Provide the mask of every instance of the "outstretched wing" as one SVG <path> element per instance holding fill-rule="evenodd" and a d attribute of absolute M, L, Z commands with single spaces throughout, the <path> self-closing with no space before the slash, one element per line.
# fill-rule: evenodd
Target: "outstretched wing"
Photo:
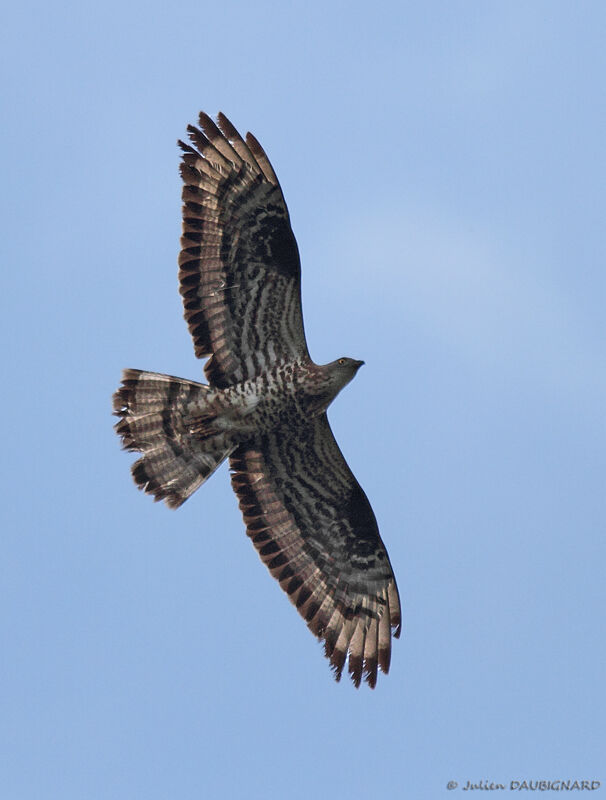
<path fill-rule="evenodd" d="M 241 446 L 230 458 L 233 486 L 238 496 L 248 533 L 265 564 L 287 593 L 314 634 L 325 642 L 325 652 L 339 681 L 349 652 L 349 671 L 356 687 L 364 676 L 371 687 L 375 687 L 378 667 L 387 674 L 390 661 L 392 627 L 395 638 L 399 636 L 401 624 L 398 590 L 387 553 L 379 534 L 375 517 L 368 500 L 349 468 L 332 434 L 327 418 L 324 413 L 293 436 L 267 435 L 252 446 Z"/>
<path fill-rule="evenodd" d="M 300 289 L 300 259 L 287 208 L 279 183 L 266 155 L 250 132 L 244 141 L 223 113 L 218 115 L 218 126 L 203 112 L 199 118 L 201 130 L 189 125 L 188 130 L 193 147 L 182 142 L 183 214 L 179 277 L 186 318 L 198 357 L 212 356 L 204 368 L 209 382 L 222 388 L 260 374 L 277 362 L 308 357 L 303 325 Z"/>

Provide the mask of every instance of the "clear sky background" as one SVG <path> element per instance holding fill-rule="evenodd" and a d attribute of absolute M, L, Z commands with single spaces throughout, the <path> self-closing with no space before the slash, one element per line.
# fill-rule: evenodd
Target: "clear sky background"
<path fill-rule="evenodd" d="M 256 798 L 437 798 L 456 795 L 467 781 L 594 779 L 606 784 L 604 725 L 604 561 L 606 445 L 605 279 L 606 6 L 600 2 L 217 2 L 37 3 L 26 0 L 2 11 L 2 304 L 4 454 L 2 472 L 0 795 L 8 800 Z M 280 175 L 302 256 L 304 316 L 311 354 L 321 363 L 347 353 L 367 364 L 328 412 L 335 434 L 374 508 L 398 578 L 404 613 L 403 636 L 393 647 L 392 672 L 374 690 L 334 683 L 322 651 L 248 542 L 225 467 L 176 513 L 136 491 L 112 424 L 110 399 L 125 365 L 202 378 L 182 316 L 176 272 L 180 217 L 177 139 L 201 109 L 225 112 L 239 129 L 256 133 Z"/>

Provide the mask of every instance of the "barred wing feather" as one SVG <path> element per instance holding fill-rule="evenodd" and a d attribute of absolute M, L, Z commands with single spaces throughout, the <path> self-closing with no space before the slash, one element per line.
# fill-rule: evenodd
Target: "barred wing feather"
<path fill-rule="evenodd" d="M 322 414 L 294 436 L 267 435 L 253 445 L 241 446 L 230 458 L 233 486 L 238 496 L 248 533 L 265 564 L 287 593 L 314 634 L 324 641 L 325 652 L 339 680 L 349 654 L 348 668 L 356 687 L 365 678 L 372 688 L 376 684 L 378 667 L 385 673 L 389 670 L 392 631 L 397 639 L 401 628 L 399 595 L 389 559 L 379 534 L 375 517 L 366 496 L 351 472 L 333 436 L 326 415 Z"/>
<path fill-rule="evenodd" d="M 222 388 L 259 374 L 276 363 L 308 358 L 301 307 L 299 254 L 282 191 L 267 157 L 257 140 L 249 133 L 244 141 L 226 117 L 219 113 L 217 126 L 206 114 L 200 114 L 200 129 L 191 126 L 187 129 L 193 146 L 180 142 L 183 152 L 181 170 L 183 181 L 183 230 L 179 263 L 180 290 L 184 303 L 185 315 L 198 357 L 212 356 L 204 368 L 209 382 Z"/>

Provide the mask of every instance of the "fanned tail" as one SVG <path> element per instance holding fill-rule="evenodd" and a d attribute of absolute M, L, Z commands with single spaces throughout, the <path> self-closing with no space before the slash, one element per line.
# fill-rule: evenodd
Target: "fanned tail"
<path fill-rule="evenodd" d="M 205 385 L 166 375 L 126 368 L 122 376 L 122 384 L 113 397 L 114 414 L 120 418 L 115 428 L 126 450 L 140 452 L 143 456 L 130 468 L 137 486 L 158 500 L 164 500 L 169 507 L 177 508 L 215 471 L 234 448 L 225 435 L 202 438 L 191 422 L 192 418 L 203 416 L 210 388 Z"/>

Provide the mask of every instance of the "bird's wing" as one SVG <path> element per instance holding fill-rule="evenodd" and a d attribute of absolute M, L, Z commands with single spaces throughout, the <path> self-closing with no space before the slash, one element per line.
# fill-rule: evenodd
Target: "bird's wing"
<path fill-rule="evenodd" d="M 349 671 L 356 686 L 365 678 L 372 688 L 376 684 L 378 666 L 385 673 L 389 670 L 392 628 L 398 638 L 401 625 L 399 597 L 394 575 L 369 501 L 349 468 L 333 436 L 326 415 L 322 413 L 304 429 L 286 437 L 271 433 L 251 445 L 242 445 L 230 458 L 233 486 L 238 496 L 248 533 L 265 564 L 287 593 L 314 634 L 323 641 L 337 680 L 341 677 L 347 655 Z"/>
<path fill-rule="evenodd" d="M 211 356 L 204 369 L 210 383 L 223 388 L 259 374 L 278 362 L 308 357 L 301 306 L 299 254 L 282 191 L 267 156 L 250 132 L 244 140 L 224 115 L 218 114 L 218 126 L 203 112 L 199 120 L 201 130 L 189 125 L 188 131 L 193 147 L 182 142 L 183 214 L 179 278 L 186 318 L 198 357 Z"/>

